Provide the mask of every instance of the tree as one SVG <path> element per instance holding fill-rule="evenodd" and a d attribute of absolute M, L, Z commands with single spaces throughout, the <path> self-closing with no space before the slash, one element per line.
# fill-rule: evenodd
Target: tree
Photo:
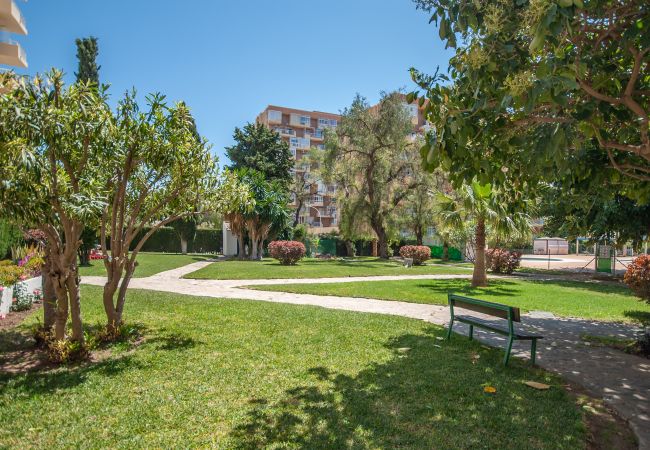
<path fill-rule="evenodd" d="M 216 164 L 205 141 L 197 138 L 194 122 L 186 105 L 182 102 L 172 106 L 167 105 L 162 94 L 147 95 L 147 110 L 141 111 L 133 93 L 127 93 L 119 103 L 112 127 L 111 163 L 101 179 L 109 196 L 102 212 L 100 226 L 100 239 L 107 277 L 103 293 L 103 302 L 109 331 L 116 331 L 122 322 L 127 289 L 137 264 L 138 253 L 151 235 L 163 226 L 177 220 L 245 201 L 247 194 L 236 186 L 231 176 L 219 177 Z M 150 229 L 145 233 L 141 233 L 145 226 Z"/>
<path fill-rule="evenodd" d="M 255 260 L 261 260 L 263 253 L 263 242 L 270 236 L 276 235 L 288 225 L 289 213 L 287 208 L 288 198 L 281 182 L 277 180 L 268 182 L 262 173 L 251 170 L 240 171 L 240 178 L 248 187 L 254 202 L 253 207 L 244 212 L 243 216 L 245 227 L 251 242 L 250 259 Z"/>
<path fill-rule="evenodd" d="M 376 235 L 380 257 L 388 258 L 388 249 L 389 223 L 395 210 L 419 181 L 411 175 L 419 169 L 418 146 L 409 138 L 413 128 L 404 101 L 404 96 L 398 92 L 382 94 L 379 105 L 371 108 L 363 97 L 357 95 L 349 108 L 345 108 L 335 134 L 327 133 L 323 175 L 328 182 L 332 181 L 336 184 L 346 201 L 356 206 L 352 209 L 355 213 L 362 214 Z"/>
<path fill-rule="evenodd" d="M 98 52 L 97 38 L 91 36 L 87 38 L 80 38 L 76 39 L 78 66 L 78 72 L 75 73 L 77 81 L 93 85 L 99 88 L 99 72 L 100 66 L 97 65 L 96 60 Z M 97 237 L 96 229 L 92 227 L 84 227 L 81 237 L 81 244 L 78 252 L 81 266 L 86 266 L 90 265 L 90 252 L 95 244 Z"/>
<path fill-rule="evenodd" d="M 417 245 L 423 245 L 423 238 L 427 228 L 436 224 L 437 212 L 437 198 L 440 193 L 450 192 L 451 188 L 442 172 L 438 170 L 433 173 L 430 173 L 420 170 L 413 174 L 413 177 L 418 179 L 418 183 L 407 196 L 399 209 L 397 216 L 400 227 L 408 229 L 413 232 L 416 238 Z"/>
<path fill-rule="evenodd" d="M 234 170 L 241 169 L 251 169 L 262 173 L 268 181 L 279 181 L 287 191 L 292 181 L 292 170 L 294 166 L 294 160 L 287 143 L 283 141 L 278 133 L 261 124 L 248 123 L 241 129 L 236 127 L 233 136 L 236 144 L 226 148 L 226 154 L 232 163 L 230 168 Z"/>
<path fill-rule="evenodd" d="M 197 223 L 201 218 L 198 214 L 193 214 L 186 217 L 172 221 L 169 225 L 175 230 L 179 237 L 181 242 L 181 253 L 187 255 L 188 243 L 193 241 L 196 235 Z"/>
<path fill-rule="evenodd" d="M 413 70 L 413 78 L 426 92 L 428 117 L 434 130 L 422 153 L 426 164 L 443 167 L 451 173 L 457 183 L 477 176 L 480 182 L 503 183 L 505 171 L 520 173 L 520 190 L 526 189 L 537 181 L 565 175 L 577 169 L 569 163 L 571 155 L 595 144 L 611 169 L 619 175 L 608 174 L 613 180 L 622 177 L 650 181 L 650 146 L 648 113 L 650 106 L 650 77 L 646 77 L 650 55 L 650 26 L 647 1 L 641 0 L 584 0 L 478 2 L 470 0 L 414 0 L 418 7 L 432 14 L 431 20 L 438 23 L 440 38 L 457 51 L 450 61 L 451 85 L 446 74 L 436 74 L 430 77 Z"/>
<path fill-rule="evenodd" d="M 57 340 L 65 339 L 69 314 L 72 322 L 72 340 L 84 344 L 77 262 L 77 252 L 81 243 L 80 239 L 84 226 L 93 223 L 106 203 L 106 193 L 100 180 L 105 172 L 108 152 L 106 123 L 110 122 L 111 113 L 106 101 L 104 90 L 85 83 L 77 83 L 65 88 L 62 72 L 53 70 L 44 78 L 25 79 L 17 80 L 12 73 L 1 75 L 0 85 L 12 84 L 14 89 L 0 96 L 0 179 L 0 208 L 25 228 L 38 228 L 47 236 L 48 267 L 44 275 L 52 281 L 56 296 L 56 308 L 54 334 Z"/>
<path fill-rule="evenodd" d="M 101 67 L 97 65 L 96 61 L 99 51 L 97 38 L 91 36 L 87 38 L 77 38 L 76 40 L 78 65 L 78 70 L 75 74 L 77 80 L 87 83 L 91 83 L 99 87 L 99 71 Z"/>
<path fill-rule="evenodd" d="M 487 286 L 486 264 L 485 255 L 487 236 L 489 232 L 499 237 L 530 234 L 531 224 L 528 214 L 509 211 L 507 193 L 495 189 L 489 184 L 482 185 L 475 181 L 470 184 L 466 184 L 456 191 L 457 198 L 447 195 L 441 195 L 439 200 L 441 215 L 447 227 L 461 230 L 471 225 L 475 226 L 474 233 L 475 258 L 472 282 L 472 287 Z"/>

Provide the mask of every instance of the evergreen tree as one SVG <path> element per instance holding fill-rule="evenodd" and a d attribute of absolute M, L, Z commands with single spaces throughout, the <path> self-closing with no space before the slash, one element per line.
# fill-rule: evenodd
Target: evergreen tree
<path fill-rule="evenodd" d="M 98 55 L 98 41 L 96 37 L 91 36 L 86 38 L 76 38 L 78 66 L 78 70 L 75 74 L 77 81 L 92 82 L 98 85 L 99 83 L 99 71 L 101 67 L 97 65 L 96 59 Z"/>

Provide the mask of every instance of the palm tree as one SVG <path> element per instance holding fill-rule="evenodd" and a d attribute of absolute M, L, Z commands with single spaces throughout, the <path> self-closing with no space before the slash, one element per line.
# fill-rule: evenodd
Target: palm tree
<path fill-rule="evenodd" d="M 475 253 L 475 260 L 472 281 L 472 287 L 487 286 L 486 263 L 485 252 L 488 229 L 498 237 L 518 237 L 528 235 L 531 229 L 531 220 L 527 213 L 519 211 L 512 211 L 508 202 L 508 198 L 500 191 L 492 188 L 491 184 L 480 185 L 476 180 L 469 185 L 465 184 L 453 195 L 441 195 L 439 202 L 440 216 L 444 224 L 445 228 L 461 230 L 465 229 L 471 225 L 475 227 L 474 235 Z M 526 203 L 526 209 L 530 209 L 530 205 Z"/>

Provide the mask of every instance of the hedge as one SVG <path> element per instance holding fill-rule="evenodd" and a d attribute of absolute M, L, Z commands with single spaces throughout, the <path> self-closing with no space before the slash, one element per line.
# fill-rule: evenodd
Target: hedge
<path fill-rule="evenodd" d="M 462 256 L 461 252 L 457 249 L 453 247 L 449 247 L 448 250 L 449 260 L 460 261 L 462 260 Z M 430 246 L 431 250 L 431 257 L 439 259 L 442 258 L 443 250 L 443 246 Z"/>
<path fill-rule="evenodd" d="M 181 248 L 180 237 L 174 229 L 170 227 L 162 227 L 152 234 L 152 235 L 143 246 L 141 251 L 152 252 L 181 253 Z M 192 242 L 188 242 L 188 252 L 195 253 L 218 253 L 222 252 L 223 237 L 222 230 L 214 229 L 197 229 L 195 238 Z M 150 228 L 144 228 L 134 240 L 131 247 L 131 251 L 142 236 L 150 230 Z"/>

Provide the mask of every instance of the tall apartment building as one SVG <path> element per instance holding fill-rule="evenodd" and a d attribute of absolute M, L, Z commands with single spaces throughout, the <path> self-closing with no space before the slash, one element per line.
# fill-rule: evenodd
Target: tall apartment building
<path fill-rule="evenodd" d="M 308 111 L 270 105 L 258 116 L 256 121 L 278 132 L 283 140 L 288 143 L 296 163 L 294 169 L 294 175 L 297 179 L 305 180 L 305 200 L 299 205 L 298 199 L 294 197 L 290 206 L 295 210 L 300 206 L 297 222 L 306 224 L 312 233 L 324 233 L 337 230 L 339 217 L 336 205 L 335 186 L 326 184 L 312 175 L 310 164 L 305 164 L 305 156 L 313 149 L 320 150 L 324 149 L 324 130 L 338 127 L 340 116 L 336 114 L 314 111 Z"/>
<path fill-rule="evenodd" d="M 298 222 L 306 224 L 311 233 L 325 233 L 338 230 L 338 222 L 340 218 L 336 203 L 336 186 L 325 183 L 312 175 L 311 167 L 302 159 L 310 152 L 324 149 L 324 130 L 338 127 L 341 115 L 317 111 L 309 111 L 270 105 L 259 114 L 256 121 L 278 132 L 283 140 L 289 143 L 290 148 L 296 162 L 294 169 L 294 176 L 299 180 L 306 180 L 305 187 L 306 191 L 300 210 L 296 212 L 300 202 L 294 197 L 290 205 L 298 216 Z M 413 127 L 413 137 L 425 131 L 427 126 L 422 109 L 415 104 L 408 104 L 404 95 L 404 104 L 410 114 Z"/>
<path fill-rule="evenodd" d="M 19 44 L 10 38 L 11 34 L 27 35 L 27 31 L 26 24 L 19 8 L 13 0 L 0 0 L 0 65 L 10 66 L 20 68 L 27 68 L 28 65 L 25 51 Z"/>

